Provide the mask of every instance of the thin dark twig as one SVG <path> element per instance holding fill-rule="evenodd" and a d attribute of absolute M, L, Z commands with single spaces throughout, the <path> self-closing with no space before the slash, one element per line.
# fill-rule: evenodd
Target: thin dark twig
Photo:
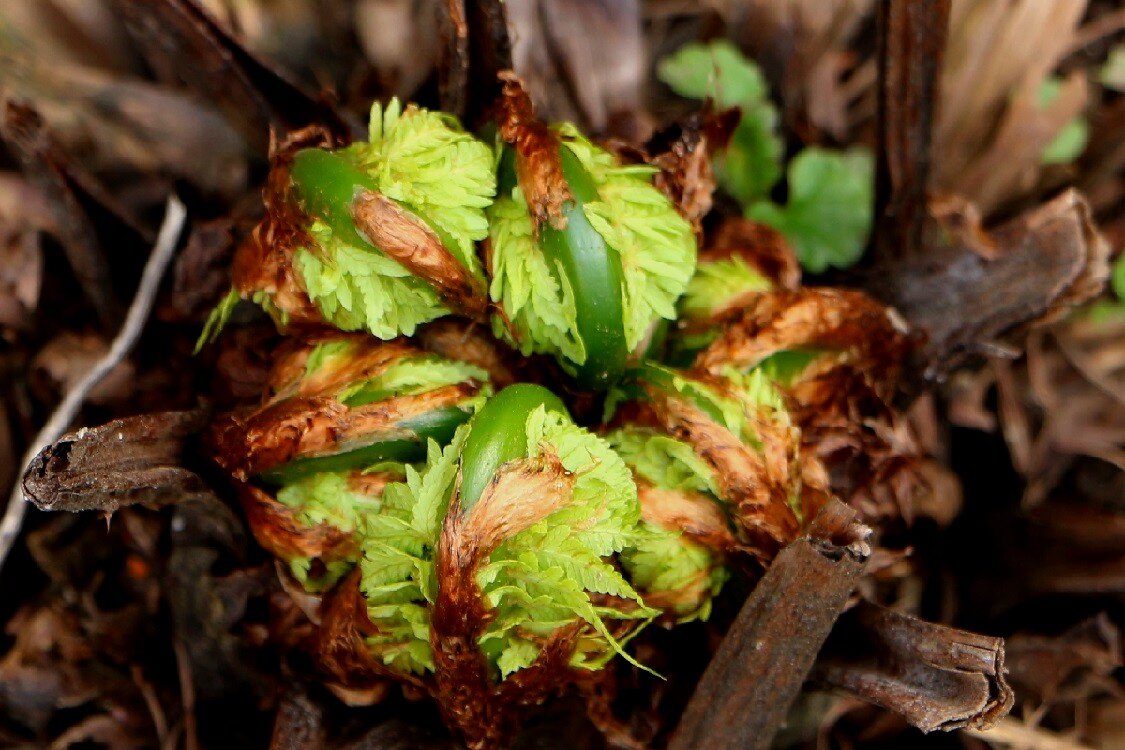
<path fill-rule="evenodd" d="M 21 462 L 20 475 L 28 467 L 39 451 L 60 437 L 77 415 L 89 393 L 115 367 L 129 354 L 147 323 L 162 278 L 173 257 L 186 217 L 186 207 L 173 195 L 168 200 L 164 217 L 157 240 L 146 264 L 135 296 L 129 308 L 123 325 L 108 350 L 79 383 L 69 390 L 43 427 L 31 442 Z M 11 492 L 3 519 L 0 523 L 0 568 L 4 562 L 20 532 L 27 505 L 19 479 Z"/>
<path fill-rule="evenodd" d="M 195 712 L 195 699 L 194 686 L 190 660 L 183 643 L 178 636 L 173 639 L 174 650 L 180 687 L 182 706 L 184 713 L 185 750 L 199 750 L 197 727 Z"/>
<path fill-rule="evenodd" d="M 151 716 L 158 740 L 163 748 L 167 743 L 169 731 L 165 714 L 152 684 L 146 679 L 140 666 L 133 664 L 131 668 L 131 676 L 134 683 L 138 688 Z"/>

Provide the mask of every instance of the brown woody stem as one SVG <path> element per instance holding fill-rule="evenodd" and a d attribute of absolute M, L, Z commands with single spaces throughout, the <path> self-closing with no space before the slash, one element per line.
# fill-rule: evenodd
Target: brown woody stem
<path fill-rule="evenodd" d="M 879 8 L 877 163 L 876 174 L 875 251 L 886 258 L 914 256 L 920 251 L 926 212 L 926 198 L 932 154 L 932 134 L 939 94 L 939 80 L 950 15 L 950 0 L 881 0 Z"/>

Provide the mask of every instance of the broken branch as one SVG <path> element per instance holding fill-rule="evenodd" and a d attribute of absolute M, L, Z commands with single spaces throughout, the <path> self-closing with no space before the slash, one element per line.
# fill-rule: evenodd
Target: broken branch
<path fill-rule="evenodd" d="M 671 741 L 670 750 L 701 748 L 712 750 L 767 748 L 772 742 L 832 626 L 846 604 L 870 552 L 862 541 L 863 533 L 852 510 L 835 501 L 824 508 L 813 524 L 808 537 L 796 540 L 780 552 L 746 602 L 704 674 Z"/>

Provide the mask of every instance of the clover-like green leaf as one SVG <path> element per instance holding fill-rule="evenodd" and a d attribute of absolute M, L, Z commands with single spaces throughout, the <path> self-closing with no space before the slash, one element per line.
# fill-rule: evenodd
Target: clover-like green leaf
<path fill-rule="evenodd" d="M 774 227 L 789 240 L 802 266 L 813 272 L 824 272 L 828 267 L 845 268 L 852 265 L 861 257 L 872 222 L 873 180 L 873 159 L 865 150 L 854 148 L 842 153 L 811 147 L 805 149 L 790 162 L 788 169 L 788 202 L 783 206 L 768 201 L 752 205 L 747 212 L 748 217 Z"/>
<path fill-rule="evenodd" d="M 721 40 L 706 44 L 689 44 L 661 62 L 657 75 L 677 93 L 684 97 L 698 99 L 712 98 L 719 107 L 739 107 L 743 114 L 725 151 L 716 157 L 715 166 L 718 181 L 726 191 L 744 205 L 767 196 L 781 175 L 782 142 L 777 133 L 778 111 L 769 99 L 768 87 L 758 66 L 743 55 L 730 41 Z"/>

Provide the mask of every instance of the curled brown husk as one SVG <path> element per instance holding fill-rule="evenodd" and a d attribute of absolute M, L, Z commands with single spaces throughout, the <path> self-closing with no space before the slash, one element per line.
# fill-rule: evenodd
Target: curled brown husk
<path fill-rule="evenodd" d="M 289 325 L 325 325 L 326 321 L 305 291 L 303 283 L 293 266 L 294 253 L 298 248 L 316 246 L 306 230 L 308 221 L 291 194 L 292 184 L 289 175 L 289 166 L 295 153 L 304 148 L 343 146 L 327 129 L 316 125 L 288 133 L 284 138 L 272 137 L 270 147 L 271 168 L 262 195 L 266 215 L 236 251 L 232 266 L 232 281 L 235 289 L 245 298 L 261 292 L 269 297 L 272 307 L 281 318 L 277 322 Z"/>
<path fill-rule="evenodd" d="M 949 514 L 941 509 L 958 503 L 959 489 L 951 474 L 924 455 L 908 421 L 892 405 L 907 358 L 916 342 L 894 310 L 857 291 L 821 288 L 780 289 L 751 296 L 744 305 L 717 317 L 724 325 L 718 338 L 696 358 L 696 366 L 716 373 L 729 366 L 746 370 L 780 351 L 806 349 L 825 351 L 786 387 L 795 421 L 801 429 L 802 457 L 816 457 L 827 471 L 830 488 L 863 512 L 866 519 L 903 517 L 909 522 L 918 511 L 946 519 Z"/>
<path fill-rule="evenodd" d="M 351 209 L 356 228 L 370 243 L 415 275 L 427 281 L 439 296 L 455 310 L 472 318 L 479 319 L 484 317 L 488 308 L 487 295 L 482 283 L 469 272 L 444 245 L 438 235 L 425 221 L 406 210 L 394 201 L 376 192 L 362 191 L 356 197 Z"/>
<path fill-rule="evenodd" d="M 316 558 L 326 562 L 352 558 L 358 549 L 353 535 L 327 524 L 309 525 L 299 519 L 297 510 L 280 502 L 261 489 L 250 484 L 239 483 L 239 496 L 247 521 L 255 538 L 262 547 L 283 560 L 302 557 Z"/>
<path fill-rule="evenodd" d="M 508 71 L 501 74 L 502 90 L 497 109 L 497 122 L 501 138 L 515 150 L 517 177 L 536 228 L 547 222 L 556 229 L 564 229 L 567 223 L 562 208 L 573 197 L 563 174 L 558 150 L 559 138 L 548 125 L 536 117 L 533 104 L 518 77 Z"/>
<path fill-rule="evenodd" d="M 215 460 L 237 479 L 242 480 L 281 465 L 295 458 L 331 454 L 344 451 L 376 436 L 382 439 L 408 438 L 414 434 L 398 425 L 405 419 L 443 407 L 457 404 L 479 392 L 483 384 L 471 381 L 445 386 L 418 394 L 395 397 L 355 407 L 344 406 L 335 396 L 343 385 L 377 375 L 404 356 L 419 355 L 424 352 L 403 340 L 384 342 L 360 335 L 336 335 L 330 339 L 362 343 L 345 367 L 328 369 L 303 378 L 307 358 L 316 345 L 330 338 L 314 338 L 292 344 L 281 350 L 269 377 L 270 393 L 259 407 L 232 412 L 219 418 L 212 429 L 209 440 Z"/>

